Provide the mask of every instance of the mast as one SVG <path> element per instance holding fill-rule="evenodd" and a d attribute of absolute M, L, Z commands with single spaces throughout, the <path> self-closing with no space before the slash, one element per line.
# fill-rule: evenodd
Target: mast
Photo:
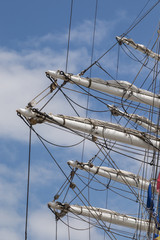
<path fill-rule="evenodd" d="M 111 80 L 105 81 L 101 79 L 97 78 L 85 78 L 78 75 L 69 74 L 59 70 L 55 71 L 50 71 L 50 70 L 46 72 L 46 76 L 50 77 L 54 79 L 60 79 L 74 84 L 79 85 L 96 90 L 110 94 L 116 96 L 123 98 L 141 103 L 150 105 L 159 108 L 160 106 L 160 100 L 159 95 L 158 95 L 146 90 L 138 88 L 135 86 L 126 81 L 115 80 Z"/>
<path fill-rule="evenodd" d="M 62 115 L 57 115 L 42 113 L 38 111 L 35 109 L 25 108 L 27 109 L 21 109 L 17 110 L 17 112 L 27 118 L 30 122 L 32 124 L 47 122 L 48 122 L 65 127 L 72 130 L 76 130 L 90 135 L 93 136 L 109 139 L 114 141 L 118 141 L 127 144 L 143 148 L 150 150 L 154 150 L 159 151 L 160 141 L 160 139 L 148 134 L 135 130 L 127 128 L 125 128 L 117 124 L 101 121 L 93 119 L 89 119 L 77 117 L 70 117 Z"/>
<path fill-rule="evenodd" d="M 61 212 L 56 214 L 59 217 L 63 217 L 66 213 L 71 212 L 71 213 L 79 215 L 88 217 L 107 222 L 111 224 L 115 224 L 120 226 L 127 227 L 135 229 L 141 229 L 141 231 L 145 231 L 147 232 L 149 228 L 151 233 L 153 233 L 155 228 L 155 223 L 153 222 L 149 222 L 149 220 L 141 219 L 123 214 L 118 213 L 114 211 L 107 209 L 99 208 L 88 206 L 70 205 L 66 203 L 65 204 L 53 201 L 48 203 L 48 207 L 53 209 L 54 211 L 56 210 L 60 210 Z"/>

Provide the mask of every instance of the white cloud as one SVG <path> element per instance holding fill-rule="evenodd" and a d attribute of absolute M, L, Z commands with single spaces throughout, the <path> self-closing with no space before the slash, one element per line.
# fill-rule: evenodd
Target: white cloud
<path fill-rule="evenodd" d="M 8 167 L 4 164 L 0 164 L 0 196 L 1 194 L 0 202 L 1 207 L 6 206 L 4 207 L 8 206 L 8 208 L 17 207 L 19 201 L 21 201 L 23 197 L 22 197 L 24 192 L 22 191 L 22 187 L 24 183 L 24 174 L 22 174 L 19 170 L 15 172 L 14 170 Z M 12 183 L 11 181 L 12 178 Z"/>
<path fill-rule="evenodd" d="M 5 228 L 6 226 L 10 226 L 11 229 L 17 228 L 17 226 L 19 226 L 22 222 L 23 219 L 22 219 L 16 211 L 12 210 L 8 211 L 7 209 L 1 209 L 1 213 L 0 224 L 1 228 Z M 10 215 L 9 213 L 10 211 Z"/>
<path fill-rule="evenodd" d="M 64 69 L 65 58 L 64 53 L 60 54 L 55 53 L 51 51 L 50 55 L 45 52 L 36 51 L 30 52 L 21 53 L 15 52 L 10 52 L 6 50 L 0 49 L 0 62 L 2 63 L 0 66 L 0 77 L 1 81 L 0 96 L 0 100 L 2 104 L 2 112 L 3 118 L 1 118 L 0 133 L 1 137 L 8 138 L 12 138 L 24 140 L 27 137 L 28 140 L 28 131 L 24 130 L 24 125 L 21 120 L 17 117 L 16 113 L 16 109 L 20 108 L 20 107 L 24 108 L 28 103 L 34 97 L 45 88 L 50 85 L 49 81 L 45 76 L 45 72 L 48 68 L 57 69 L 57 68 Z M 71 56 L 71 63 L 73 60 L 72 70 L 76 71 L 78 63 L 84 56 L 84 51 L 75 51 Z M 56 106 L 59 106 L 60 103 L 56 102 Z M 75 60 L 77 55 L 77 63 Z"/>
<path fill-rule="evenodd" d="M 21 210 L 23 205 L 24 195 L 24 179 L 25 181 L 24 174 L 20 173 L 20 169 L 16 169 L 16 170 L 4 164 L 0 164 L 0 218 L 0 239 L 6 240 L 15 239 L 13 240 L 18 240 L 22 239 L 22 235 L 24 234 L 24 224 L 23 211 Z"/>
<path fill-rule="evenodd" d="M 20 236 L 19 231 L 15 231 L 13 230 L 8 226 L 9 227 L 0 229 L 0 235 L 1 239 L 6 240 L 14 239 L 15 240 L 21 240 L 23 237 L 23 235 L 21 235 Z"/>
<path fill-rule="evenodd" d="M 71 40 L 73 43 L 84 44 L 88 44 L 91 46 L 93 35 L 93 22 L 87 20 L 82 23 L 82 24 L 75 28 L 71 31 Z M 114 22 L 109 22 L 98 20 L 97 19 L 96 26 L 96 30 L 95 41 L 96 45 L 99 45 L 102 41 L 108 37 L 109 36 L 106 36 L 110 34 L 112 29 L 114 25 Z"/>
<path fill-rule="evenodd" d="M 13 239 L 14 240 L 20 240 L 24 234 L 25 222 L 26 200 L 27 171 L 25 164 L 18 164 L 18 159 L 16 163 L 17 168 L 14 168 L 8 164 L 0 164 L 0 225 L 0 239 L 7 240 Z M 38 197 L 43 195 L 41 194 L 46 194 L 46 188 L 51 190 L 57 181 L 63 180 L 60 174 L 57 174 L 57 171 L 53 166 L 52 169 L 50 163 L 45 162 L 42 164 L 40 157 L 40 166 L 38 166 L 34 163 L 32 164 L 31 173 L 30 192 L 29 213 L 29 217 L 33 211 L 37 211 L 43 200 Z M 48 211 L 47 204 L 45 207 L 46 211 Z M 47 223 L 44 218 L 44 223 L 47 224 Z M 43 219 L 43 215 L 39 218 Z M 56 187 L 54 187 L 55 192 L 56 191 Z"/>
<path fill-rule="evenodd" d="M 33 165 L 31 171 L 31 185 L 35 186 L 33 187 L 40 185 L 38 186 L 46 185 L 50 185 L 55 182 L 62 180 L 63 180 L 63 178 L 61 174 L 55 174 L 54 168 L 50 166 L 43 161 L 43 165 L 42 162 L 38 167 L 37 165 Z"/>
<path fill-rule="evenodd" d="M 32 237 L 32 238 L 41 240 L 44 239 L 49 240 L 53 239 L 56 235 L 56 227 L 55 218 L 54 214 L 49 211 L 49 210 L 42 206 L 39 210 L 33 212 L 30 218 L 30 233 Z M 62 240 L 67 239 L 68 233 L 68 227 L 59 220 L 57 224 L 57 235 L 59 240 Z M 79 240 L 84 239 L 88 239 L 89 234 L 88 230 L 81 231 L 70 229 L 70 239 Z M 69 219 L 69 225 L 78 229 L 88 229 L 88 224 L 84 222 L 72 219 Z M 102 237 L 95 229 L 91 228 L 91 235 L 93 240 L 99 239 L 103 239 L 103 235 Z M 66 218 L 62 219 L 62 220 L 66 222 L 67 225 L 67 223 Z"/>
<path fill-rule="evenodd" d="M 70 41 L 71 47 L 74 46 L 78 47 L 79 46 L 89 45 L 89 47 L 91 47 L 92 39 L 93 38 L 94 22 L 90 20 L 84 20 L 79 24 L 72 27 L 71 26 Z M 26 43 L 25 41 L 25 46 L 39 47 L 48 44 L 53 46 L 56 45 L 61 44 L 65 44 L 65 47 L 67 47 L 68 35 L 68 29 L 63 33 L 49 33 L 46 35 L 40 37 L 36 37 L 31 39 L 27 39 Z M 123 14 L 119 14 L 118 12 L 118 20 L 116 19 L 112 21 L 106 21 L 97 19 L 96 24 L 95 40 L 95 44 L 98 45 L 103 41 L 109 37 L 116 24 L 121 20 L 124 19 L 125 15 Z"/>
<path fill-rule="evenodd" d="M 55 232 L 54 223 L 54 218 L 50 212 L 47 208 L 47 206 L 44 207 L 46 208 L 41 208 L 38 210 L 32 213 L 30 217 L 30 224 L 29 228 L 30 234 L 34 239 L 40 239 L 40 240 L 45 238 L 47 240 L 51 240 L 55 235 L 54 230 Z"/>

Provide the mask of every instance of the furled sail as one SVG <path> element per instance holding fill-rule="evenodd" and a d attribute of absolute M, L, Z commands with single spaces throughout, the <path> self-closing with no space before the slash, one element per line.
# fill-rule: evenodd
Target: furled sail
<path fill-rule="evenodd" d="M 71 83 L 84 86 L 88 88 L 89 88 L 103 92 L 110 94 L 130 100 L 145 104 L 147 104 L 156 107 L 160 107 L 160 97 L 159 95 L 143 89 L 138 88 L 132 84 L 126 81 L 114 80 L 109 80 L 105 81 L 101 79 L 97 78 L 85 78 L 78 75 L 69 74 L 59 70 L 57 71 L 50 71 L 50 70 L 46 72 L 46 75 L 54 79 L 61 79 L 65 81 L 69 81 Z"/>
<path fill-rule="evenodd" d="M 160 128 L 159 126 L 155 124 L 147 118 L 143 116 L 143 117 L 136 114 L 129 114 L 120 110 L 114 106 L 108 105 L 110 106 L 108 106 L 112 114 L 116 116 L 123 116 L 127 118 L 141 126 L 149 131 L 151 131 L 151 132 L 159 134 L 160 132 Z"/>
<path fill-rule="evenodd" d="M 62 212 L 58 213 L 57 212 L 58 217 L 62 217 L 69 212 L 79 215 L 93 218 L 98 220 L 105 221 L 111 224 L 114 224 L 122 226 L 137 229 L 139 226 L 142 231 L 148 231 L 149 227 L 150 228 L 150 232 L 154 232 L 155 227 L 155 223 L 153 222 L 150 223 L 149 220 L 141 219 L 123 214 L 118 213 L 114 211 L 107 209 L 99 208 L 88 206 L 70 205 L 66 203 L 67 204 L 58 203 L 60 202 L 54 202 L 54 201 L 48 203 L 48 207 L 53 209 L 55 212 L 55 210 L 59 210 Z"/>
<path fill-rule="evenodd" d="M 130 172 L 125 171 L 117 169 L 115 169 L 103 166 L 95 166 L 92 164 L 79 162 L 77 161 L 70 160 L 69 162 L 68 160 L 68 165 L 69 165 L 75 168 L 79 168 L 80 169 L 91 173 L 96 174 L 114 181 L 120 182 L 121 183 L 130 185 L 130 186 L 139 188 L 144 190 L 148 190 L 148 187 L 150 183 L 151 182 L 138 176 L 137 175 Z M 156 187 L 155 188 L 156 190 Z"/>
<path fill-rule="evenodd" d="M 31 124 L 41 123 L 46 121 L 49 122 L 54 123 L 54 124 L 63 126 L 69 129 L 80 131 L 84 133 L 89 134 L 92 136 L 100 137 L 105 139 L 106 138 L 114 141 L 118 141 L 123 143 L 132 145 L 150 150 L 154 150 L 159 151 L 160 143 L 160 139 L 148 134 L 135 130 L 129 128 L 125 128 L 120 125 L 108 122 L 91 119 L 76 117 L 70 117 L 62 115 L 56 115 L 39 112 L 35 109 L 34 112 L 31 108 L 27 108 L 25 109 L 21 109 L 17 110 L 18 113 L 24 116 L 28 119 L 30 120 Z"/>
<path fill-rule="evenodd" d="M 125 37 L 117 37 L 119 36 L 116 37 L 117 41 L 121 44 L 122 43 L 124 43 L 130 46 L 151 57 L 152 58 L 157 59 L 155 60 L 160 61 L 160 55 L 156 53 L 144 46 L 145 45 L 135 43 L 132 39 L 129 39 Z"/>

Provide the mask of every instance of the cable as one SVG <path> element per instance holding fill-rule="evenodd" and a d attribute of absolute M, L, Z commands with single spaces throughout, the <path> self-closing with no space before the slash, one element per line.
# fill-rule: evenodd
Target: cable
<path fill-rule="evenodd" d="M 131 24 L 131 25 L 126 32 L 121 35 L 123 37 L 127 35 L 132 30 L 148 15 L 160 2 L 160 0 L 158 0 L 143 16 L 136 22 Z M 114 44 L 104 53 L 95 61 L 88 67 L 80 73 L 80 75 L 84 75 L 85 72 L 86 74 L 86 70 L 87 71 L 103 58 L 108 52 L 116 46 L 117 42 Z"/>
<path fill-rule="evenodd" d="M 73 4 L 73 0 L 71 0 L 70 13 L 70 19 L 69 26 L 68 39 L 67 52 L 66 61 L 66 65 L 65 70 L 67 73 L 68 64 L 69 52 L 70 44 L 70 40 L 71 28 L 72 18 Z"/>
<path fill-rule="evenodd" d="M 29 195 L 30 179 L 30 169 L 31 153 L 31 128 L 30 126 L 29 133 L 29 149 L 28 164 L 28 171 L 27 186 L 27 193 L 26 208 L 26 213 L 25 228 L 25 240 L 27 240 L 27 236 L 28 224 L 28 215 L 29 199 Z"/>

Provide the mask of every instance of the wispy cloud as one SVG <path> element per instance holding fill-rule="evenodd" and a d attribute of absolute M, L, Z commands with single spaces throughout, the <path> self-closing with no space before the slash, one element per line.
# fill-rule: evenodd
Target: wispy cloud
<path fill-rule="evenodd" d="M 93 21 L 89 20 L 84 20 L 79 24 L 71 28 L 70 38 L 71 44 L 75 47 L 82 46 L 86 46 L 86 44 L 90 46 L 92 41 L 93 35 L 93 27 L 94 29 Z M 68 30 L 65 31 L 67 32 L 59 33 L 48 33 L 47 35 L 30 39 L 29 39 L 25 42 L 25 46 L 32 48 L 34 48 L 32 47 L 38 48 L 41 46 L 45 46 L 48 44 L 54 48 L 54 46 L 61 45 L 65 45 L 63 46 L 67 47 L 68 34 Z M 117 19 L 116 19 L 112 21 L 106 21 L 97 19 L 96 26 L 96 32 L 95 41 L 96 45 L 98 45 L 103 41 L 109 37 L 116 24 L 118 23 Z M 121 15 L 119 18 L 119 21 L 125 16 Z"/>
<path fill-rule="evenodd" d="M 64 31 L 62 32 L 49 32 L 48 34 L 40 36 L 36 36 L 31 38 L 29 38 L 24 42 L 19 42 L 20 48 L 24 47 L 27 49 L 39 49 L 46 48 L 46 46 L 53 50 L 54 49 L 60 49 L 59 46 L 60 46 L 66 49 L 67 48 L 68 36 L 68 29 L 64 29 Z M 105 42 L 110 42 L 110 38 L 114 32 L 117 26 L 120 22 L 125 22 L 130 18 L 125 10 L 117 10 L 115 17 L 111 20 L 106 20 L 99 18 L 98 17 L 96 21 L 95 36 L 95 46 L 98 47 L 102 46 L 102 43 L 106 46 Z M 94 25 L 94 21 L 93 21 L 89 19 L 81 19 L 83 20 L 79 23 L 71 26 L 70 39 L 70 48 L 77 49 L 75 48 L 84 47 L 89 47 L 90 50 L 92 46 L 93 37 Z"/>

